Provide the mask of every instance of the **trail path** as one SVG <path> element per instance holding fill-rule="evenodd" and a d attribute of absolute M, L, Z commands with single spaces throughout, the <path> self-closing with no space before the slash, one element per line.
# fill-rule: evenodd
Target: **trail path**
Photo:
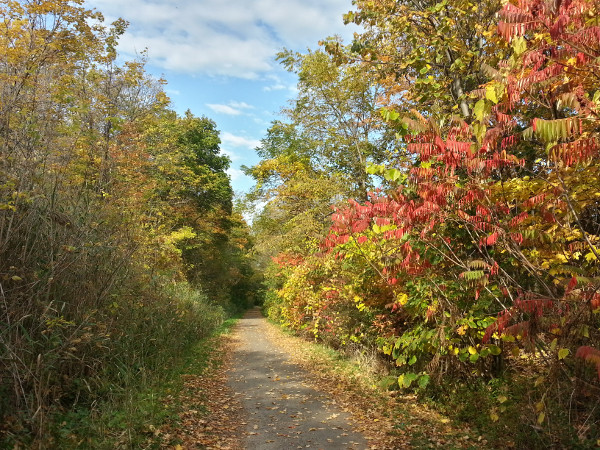
<path fill-rule="evenodd" d="M 278 327 L 269 323 L 256 309 L 248 312 L 238 323 L 231 334 L 221 335 L 210 343 L 212 355 L 202 373 L 183 374 L 183 390 L 175 396 L 167 395 L 166 404 L 176 405 L 179 411 L 177 421 L 167 423 L 153 434 L 161 440 L 161 448 L 183 450 L 198 448 L 210 450 L 235 450 L 352 449 L 393 450 L 417 448 L 488 448 L 486 437 L 472 433 L 466 424 L 455 425 L 446 417 L 420 403 L 414 395 L 401 395 L 386 393 L 372 384 L 372 378 L 332 358 L 326 353 L 319 353 L 313 344 L 286 334 Z"/>
<path fill-rule="evenodd" d="M 235 348 L 232 359 L 234 363 L 229 373 L 228 384 L 235 393 L 235 398 L 242 404 L 245 427 L 245 436 L 242 443 L 246 449 L 298 449 L 303 448 L 326 449 L 363 449 L 368 448 L 365 438 L 353 429 L 350 415 L 335 404 L 335 400 L 325 392 L 320 391 L 311 386 L 303 368 L 291 362 L 286 352 L 278 346 L 275 335 L 269 332 L 269 325 L 257 309 L 248 312 L 237 327 L 235 337 L 239 344 Z"/>

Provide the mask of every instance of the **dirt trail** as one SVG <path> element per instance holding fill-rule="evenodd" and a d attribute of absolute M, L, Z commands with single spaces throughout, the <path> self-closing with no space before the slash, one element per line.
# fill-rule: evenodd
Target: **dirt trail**
<path fill-rule="evenodd" d="M 258 309 L 248 312 L 236 328 L 235 337 L 238 342 L 232 358 L 233 363 L 228 376 L 228 383 L 244 410 L 245 434 L 242 444 L 248 449 L 295 449 L 304 448 L 327 449 L 361 449 L 368 448 L 365 438 L 352 428 L 350 415 L 335 404 L 335 400 L 325 392 L 318 391 L 309 384 L 303 368 L 290 362 L 290 358 L 284 350 L 277 345 L 272 336 L 267 330 L 268 325 Z"/>

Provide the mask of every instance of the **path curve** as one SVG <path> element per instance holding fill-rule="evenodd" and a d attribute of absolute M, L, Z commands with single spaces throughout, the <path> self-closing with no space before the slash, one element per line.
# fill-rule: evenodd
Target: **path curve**
<path fill-rule="evenodd" d="M 362 435 L 353 430 L 350 415 L 335 405 L 334 400 L 327 393 L 319 391 L 310 385 L 304 369 L 291 362 L 287 354 L 267 331 L 268 324 L 257 308 L 247 312 L 236 328 L 235 337 L 238 342 L 232 358 L 232 366 L 228 378 L 228 383 L 245 412 L 245 424 L 244 449 L 298 449 L 303 448 L 326 449 L 363 449 L 368 448 L 367 442 Z"/>

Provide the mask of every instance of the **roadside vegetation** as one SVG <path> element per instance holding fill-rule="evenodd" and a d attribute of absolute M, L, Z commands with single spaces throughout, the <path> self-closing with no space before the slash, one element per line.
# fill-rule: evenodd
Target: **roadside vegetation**
<path fill-rule="evenodd" d="M 46 1 L 0 2 L 0 267 L 0 442 L 2 447 L 46 448 L 67 445 L 96 446 L 101 435 L 131 444 L 132 435 L 148 416 L 161 414 L 156 391 L 199 343 L 213 333 L 230 315 L 252 303 L 257 281 L 247 253 L 251 245 L 248 227 L 234 208 L 227 170 L 230 161 L 220 153 L 219 133 L 212 119 L 172 112 L 161 81 L 146 75 L 143 59 L 118 64 L 115 48 L 127 25 L 122 19 L 106 27 L 99 12 L 89 11 L 82 2 Z"/>
<path fill-rule="evenodd" d="M 363 355 L 385 367 L 387 389 L 410 393 L 461 420 L 488 432 L 495 445 L 524 448 L 593 448 L 600 443 L 600 270 L 599 107 L 599 3 L 595 0 L 435 1 L 358 0 L 344 19 L 365 28 L 348 44 L 328 37 L 318 49 L 302 54 L 285 51 L 278 56 L 282 64 L 298 76 L 298 93 L 257 149 L 262 161 L 245 171 L 257 181 L 246 201 L 267 204 L 253 221 L 253 233 L 268 285 L 264 306 L 268 316 L 291 330 L 345 353 Z"/>

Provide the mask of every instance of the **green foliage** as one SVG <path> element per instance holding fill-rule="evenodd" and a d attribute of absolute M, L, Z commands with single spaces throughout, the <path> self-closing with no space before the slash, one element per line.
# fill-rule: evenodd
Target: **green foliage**
<path fill-rule="evenodd" d="M 599 150 L 597 85 L 593 81 L 598 70 L 597 3 L 588 1 L 558 2 L 530 0 L 502 2 L 360 0 L 346 19 L 366 27 L 349 48 L 332 39 L 323 43 L 342 75 L 357 70 L 379 91 L 381 109 L 371 120 L 383 119 L 381 137 L 396 133 L 395 147 L 381 160 L 361 161 L 366 173 L 386 180 L 365 199 L 351 195 L 346 203 L 335 201 L 328 236 L 303 248 L 278 246 L 281 253 L 273 259 L 279 268 L 266 273 L 271 282 L 267 311 L 286 326 L 340 348 L 352 343 L 378 350 L 398 367 L 398 387 L 433 391 L 435 385 L 450 387 L 467 381 L 489 383 L 503 376 L 510 380 L 495 400 L 492 396 L 483 422 L 501 422 L 522 431 L 528 427 L 539 430 L 535 446 L 596 445 L 599 434 L 595 404 L 589 396 L 600 388 L 600 351 L 597 347 L 600 305 L 598 264 L 600 237 L 598 197 Z M 304 64 L 331 63 L 319 54 L 298 55 L 284 54 L 286 64 L 297 69 L 301 85 L 314 80 Z M 297 104 L 303 123 L 321 122 L 321 109 L 302 91 Z M 522 419 L 518 424 L 504 418 L 512 397 Z M 321 141 L 336 139 L 338 129 L 323 127 Z M 350 175 L 355 162 L 335 158 Z M 526 399 L 517 383 L 525 383 L 531 388 Z M 538 380 L 531 385 L 524 382 L 533 375 Z"/>
<path fill-rule="evenodd" d="M 254 303 L 260 279 L 254 272 L 249 252 L 252 245 L 248 228 L 232 207 L 232 192 L 226 172 L 230 160 L 220 154 L 218 129 L 213 121 L 188 114 L 180 118 L 171 109 L 161 81 L 152 79 L 144 71 L 144 59 L 117 66 L 114 47 L 127 24 L 120 20 L 108 29 L 101 24 L 101 16 L 84 8 L 78 1 L 1 2 L 0 11 L 4 23 L 0 36 L 0 394 L 0 419 L 3 435 L 24 446 L 51 446 L 53 434 L 78 434 L 77 430 L 60 430 L 53 417 L 98 413 L 97 407 L 128 397 L 136 388 L 162 376 L 173 362 L 223 321 L 227 313 Z"/>

